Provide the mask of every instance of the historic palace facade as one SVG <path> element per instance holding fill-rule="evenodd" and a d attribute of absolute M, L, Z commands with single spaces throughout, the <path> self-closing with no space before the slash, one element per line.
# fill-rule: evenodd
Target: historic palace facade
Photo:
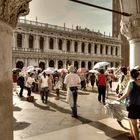
<path fill-rule="evenodd" d="M 31 21 L 23 19 L 20 19 L 17 26 L 16 31 L 15 29 L 14 34 L 13 59 L 12 58 L 13 67 L 17 67 L 20 68 L 30 66 L 30 65 L 40 67 L 44 69 L 48 67 L 63 68 L 67 68 L 68 64 L 73 64 L 76 68 L 83 67 L 90 69 L 94 66 L 94 64 L 101 61 L 105 61 L 110 62 L 110 66 L 117 67 L 115 66 L 121 65 L 122 58 L 121 57 L 121 39 L 104 35 L 98 32 L 93 32 L 86 28 L 82 30 L 79 26 L 75 29 L 72 29 L 48 24 L 40 23 L 36 21 Z"/>

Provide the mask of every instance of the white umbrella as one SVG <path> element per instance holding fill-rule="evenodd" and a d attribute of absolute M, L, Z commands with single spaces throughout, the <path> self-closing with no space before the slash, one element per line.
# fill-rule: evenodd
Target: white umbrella
<path fill-rule="evenodd" d="M 95 64 L 93 68 L 94 69 L 99 69 L 110 64 L 109 62 L 99 62 Z"/>
<path fill-rule="evenodd" d="M 69 72 L 68 71 L 68 70 L 64 68 L 56 70 L 60 73 L 66 72 L 65 73 Z"/>
<path fill-rule="evenodd" d="M 27 69 L 27 72 L 34 73 L 36 71 L 33 69 Z"/>
<path fill-rule="evenodd" d="M 34 66 L 28 66 L 27 69 L 34 69 Z"/>
<path fill-rule="evenodd" d="M 110 68 L 107 69 L 109 70 L 116 70 L 118 68 L 112 67 Z"/>
<path fill-rule="evenodd" d="M 56 69 L 53 67 L 49 67 L 47 68 L 42 72 L 45 72 L 47 74 L 52 74 L 58 69 Z"/>
<path fill-rule="evenodd" d="M 43 70 L 41 68 L 37 67 L 36 66 L 35 71 Z"/>
<path fill-rule="evenodd" d="M 89 70 L 89 73 L 95 73 L 96 74 L 100 72 L 96 71 L 98 70 L 93 69 Z"/>
<path fill-rule="evenodd" d="M 57 69 L 53 67 L 49 67 L 45 69 L 48 70 L 55 72 Z"/>
<path fill-rule="evenodd" d="M 45 72 L 47 74 L 53 74 L 54 72 L 54 71 L 47 69 L 46 69 L 41 73 Z"/>
<path fill-rule="evenodd" d="M 19 68 L 14 68 L 13 67 L 12 72 L 20 72 L 22 70 Z"/>

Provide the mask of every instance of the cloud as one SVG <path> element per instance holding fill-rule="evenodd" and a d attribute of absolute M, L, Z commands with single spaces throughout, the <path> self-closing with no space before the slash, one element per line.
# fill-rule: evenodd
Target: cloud
<path fill-rule="evenodd" d="M 111 28 L 110 30 L 109 28 L 111 24 L 111 20 L 112 16 L 111 15 L 112 13 L 95 8 L 87 6 L 80 4 L 75 3 L 68 0 L 33 0 L 30 4 L 30 9 L 31 9 L 30 13 L 27 17 L 27 19 L 34 20 L 36 19 L 36 15 L 38 17 L 38 21 L 40 22 L 63 26 L 65 22 L 66 24 L 66 26 L 70 27 L 78 25 L 84 27 L 90 28 L 91 29 L 100 30 L 108 32 L 108 31 L 111 32 Z M 109 8 L 110 5 L 111 7 L 111 3 L 110 0 L 105 0 L 104 2 L 101 0 L 81 0 L 90 3 L 97 4 L 95 5 L 103 6 Z"/>

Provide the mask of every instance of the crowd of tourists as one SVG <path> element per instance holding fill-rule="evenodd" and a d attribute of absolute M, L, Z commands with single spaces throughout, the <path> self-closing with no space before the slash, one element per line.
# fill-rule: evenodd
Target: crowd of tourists
<path fill-rule="evenodd" d="M 96 88 L 98 92 L 98 101 L 104 105 L 106 104 L 106 97 L 108 93 L 109 90 L 112 91 L 112 82 L 117 80 L 118 84 L 116 90 L 116 94 L 118 95 L 118 99 L 116 100 L 120 101 L 128 97 L 130 98 L 130 106 L 128 110 L 128 116 L 130 124 L 131 132 L 131 138 L 135 140 L 139 140 L 138 124 L 137 122 L 138 118 L 140 121 L 140 80 L 139 75 L 140 67 L 135 67 L 134 69 L 130 70 L 131 69 L 125 67 L 115 68 L 101 68 L 91 73 L 88 71 L 82 72 L 78 72 L 73 65 L 69 66 L 68 70 L 63 69 L 62 71 L 54 70 L 53 72 L 43 71 L 41 69 L 30 71 L 31 72 L 21 70 L 20 72 L 13 71 L 13 90 L 22 98 L 24 93 L 23 92 L 24 87 L 28 92 L 27 93 L 27 97 L 30 97 L 32 94 L 32 92 L 36 92 L 40 93 L 42 102 L 46 104 L 48 100 L 48 95 L 53 91 L 51 90 L 55 91 L 56 95 L 55 99 L 58 100 L 60 99 L 60 90 L 67 90 L 67 94 L 66 99 L 70 105 L 72 112 L 72 117 L 78 118 L 77 111 L 77 107 L 78 89 L 85 91 L 90 84 L 93 91 Z M 20 86 L 20 91 L 18 94 L 16 84 Z"/>

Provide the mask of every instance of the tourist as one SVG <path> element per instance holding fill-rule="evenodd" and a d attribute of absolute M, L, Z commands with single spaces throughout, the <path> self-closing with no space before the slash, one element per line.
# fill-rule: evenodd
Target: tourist
<path fill-rule="evenodd" d="M 23 92 L 25 80 L 22 72 L 21 73 L 20 71 L 19 76 L 17 80 L 17 85 L 21 86 L 20 87 L 20 89 L 19 96 L 22 97 L 23 97 Z"/>
<path fill-rule="evenodd" d="M 17 80 L 18 78 L 17 73 L 18 72 L 14 71 L 12 76 L 13 84 L 13 91 L 17 93 L 15 94 L 18 94 L 17 89 Z"/>
<path fill-rule="evenodd" d="M 48 92 L 49 92 L 48 88 L 48 84 L 49 80 L 48 75 L 44 72 L 43 71 L 42 75 L 39 80 L 39 84 L 41 96 L 41 99 L 43 103 L 47 103 L 48 99 Z"/>
<path fill-rule="evenodd" d="M 67 88 L 67 97 L 68 97 L 67 99 L 71 107 L 72 111 L 72 117 L 78 118 L 76 117 L 78 117 L 77 112 L 77 98 L 78 94 L 77 93 L 78 87 L 77 87 L 79 83 L 80 85 L 80 76 L 79 78 L 78 74 L 75 73 L 74 67 L 72 64 L 69 68 L 69 71 L 70 73 L 66 75 L 65 79 L 64 80 L 64 84 L 66 84 Z"/>
<path fill-rule="evenodd" d="M 100 74 L 97 76 L 98 90 L 98 94 L 99 92 L 98 96 L 98 100 L 101 104 L 101 100 L 102 102 L 105 106 L 105 101 L 106 91 L 107 79 L 105 73 L 104 75 L 104 70 L 102 69 L 99 70 Z"/>
<path fill-rule="evenodd" d="M 120 68 L 120 72 L 121 72 L 119 76 L 119 79 L 118 84 L 116 89 L 116 93 L 117 93 L 119 97 L 122 96 L 125 91 L 127 85 L 130 78 L 130 74 L 129 76 L 127 68 L 123 66 L 123 67 Z"/>
<path fill-rule="evenodd" d="M 94 89 L 94 85 L 95 83 L 96 77 L 94 73 L 92 73 L 89 78 L 92 89 L 93 90 Z"/>
<path fill-rule="evenodd" d="M 30 77 L 27 77 L 26 86 L 27 92 L 28 90 L 27 96 L 31 96 L 31 91 L 33 82 L 36 82 L 34 78 L 34 73 L 32 73 L 28 76 Z"/>
<path fill-rule="evenodd" d="M 135 140 L 139 140 L 139 136 L 138 123 L 138 119 L 140 119 L 140 80 L 138 78 L 140 74 L 139 74 L 138 70 L 134 69 L 133 68 L 130 72 L 130 74 L 133 80 L 130 80 L 127 86 L 127 88 L 125 92 L 125 94 L 118 99 L 119 101 L 125 99 L 125 98 L 129 99 L 129 104 L 127 108 L 128 112 L 128 115 L 130 127 L 130 131 L 131 137 Z"/>
<path fill-rule="evenodd" d="M 62 82 L 60 81 L 59 77 L 55 77 L 54 89 L 56 93 L 56 95 L 57 95 L 55 99 L 58 100 L 59 100 L 60 94 L 60 90 L 62 86 Z"/>

